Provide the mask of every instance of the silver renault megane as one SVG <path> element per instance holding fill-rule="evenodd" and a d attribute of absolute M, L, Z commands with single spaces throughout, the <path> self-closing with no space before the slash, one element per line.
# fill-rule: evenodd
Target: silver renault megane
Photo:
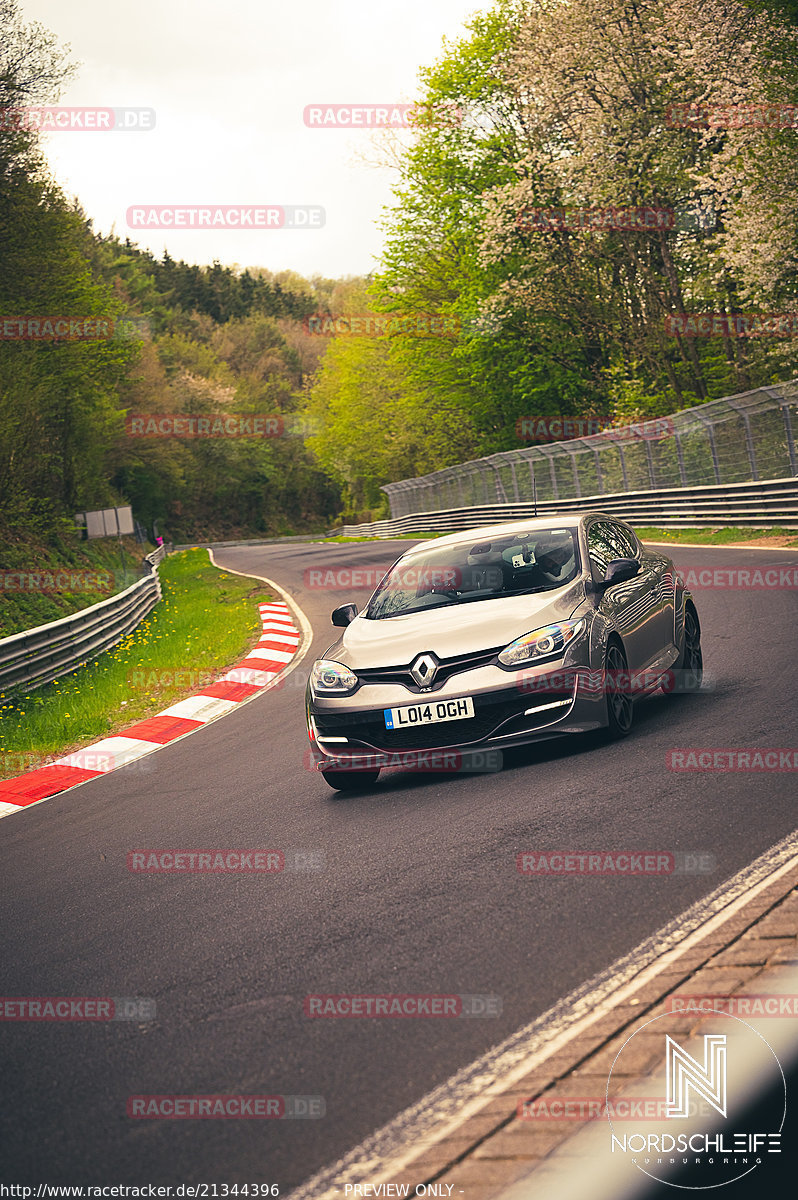
<path fill-rule="evenodd" d="M 313 761 L 328 783 L 336 789 L 361 788 L 375 783 L 381 768 L 396 761 L 397 752 L 483 752 L 601 728 L 612 738 L 625 737 L 632 728 L 635 700 L 658 687 L 669 693 L 698 690 L 702 676 L 700 626 L 695 602 L 669 557 L 643 546 L 626 522 L 599 512 L 577 512 L 470 530 L 424 542 L 402 555 L 379 583 L 362 614 L 353 603 L 335 608 L 331 622 L 345 631 L 312 666 L 306 696 L 307 721 Z"/>

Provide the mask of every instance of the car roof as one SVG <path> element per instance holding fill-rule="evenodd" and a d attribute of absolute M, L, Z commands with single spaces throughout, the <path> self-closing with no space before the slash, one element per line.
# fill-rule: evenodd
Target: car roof
<path fill-rule="evenodd" d="M 455 546 L 525 533 L 533 534 L 537 532 L 557 528 L 576 528 L 589 518 L 616 519 L 602 512 L 578 510 L 565 513 L 554 513 L 524 520 L 482 526 L 433 539 L 428 539 L 407 551 L 404 557 L 417 553 L 422 553 L 426 547 Z"/>

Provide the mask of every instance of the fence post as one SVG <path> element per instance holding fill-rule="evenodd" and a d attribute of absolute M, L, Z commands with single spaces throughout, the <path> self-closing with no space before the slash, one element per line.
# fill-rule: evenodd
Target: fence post
<path fill-rule="evenodd" d="M 650 441 L 644 437 L 646 455 L 651 489 L 656 490 L 657 486 L 654 467 L 653 454 Z"/>
<path fill-rule="evenodd" d="M 581 498 L 582 494 L 580 481 L 578 475 L 577 460 L 575 451 L 568 450 L 567 452 L 570 456 L 572 464 L 574 480 L 574 494 L 576 498 Z"/>
<path fill-rule="evenodd" d="M 491 462 L 490 466 L 494 473 L 495 478 L 496 500 L 499 503 L 509 503 L 500 474 L 500 470 L 498 466 Z"/>
<path fill-rule="evenodd" d="M 557 502 L 559 499 L 559 490 L 556 475 L 556 470 L 553 456 L 548 454 L 553 493 L 553 497 Z"/>
<path fill-rule="evenodd" d="M 519 489 L 516 471 L 515 459 L 510 458 L 509 463 L 513 481 L 514 499 L 517 504 L 520 500 Z"/>
<path fill-rule="evenodd" d="M 620 459 L 624 489 L 625 491 L 629 490 L 628 472 L 622 443 L 619 439 L 616 443 Z"/>
<path fill-rule="evenodd" d="M 715 480 L 716 483 L 721 484 L 719 465 L 716 442 L 714 432 L 714 426 L 711 418 L 703 416 L 694 409 L 693 412 L 695 416 L 706 430 L 709 442 Z"/>
<path fill-rule="evenodd" d="M 770 387 L 761 389 L 779 404 L 784 422 L 790 468 L 790 472 L 794 477 L 798 472 L 798 465 L 796 461 L 796 452 L 794 436 L 789 408 L 790 398 L 775 388 Z"/>
<path fill-rule="evenodd" d="M 733 399 L 727 399 L 726 403 L 735 411 L 742 420 L 744 425 L 745 438 L 751 477 L 752 481 L 759 481 L 759 475 L 757 467 L 756 457 L 749 416 L 745 409 L 739 402 L 735 403 Z"/>
<path fill-rule="evenodd" d="M 595 460 L 598 494 L 603 496 L 604 492 L 602 469 L 599 456 L 599 452 L 597 448 L 593 447 L 593 452 Z"/>
<path fill-rule="evenodd" d="M 674 428 L 674 436 L 680 475 L 680 480 L 683 486 L 687 486 L 687 478 L 683 447 L 681 441 L 679 431 Z"/>

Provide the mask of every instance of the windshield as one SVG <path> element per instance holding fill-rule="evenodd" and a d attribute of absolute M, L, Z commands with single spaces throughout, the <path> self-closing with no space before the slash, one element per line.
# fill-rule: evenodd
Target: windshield
<path fill-rule="evenodd" d="M 430 548 L 399 560 L 382 581 L 373 595 L 364 614 L 367 619 L 382 619 L 424 610 L 499 598 L 503 596 L 554 590 L 573 580 L 579 569 L 576 529 L 557 529 L 524 532 L 487 541 Z"/>

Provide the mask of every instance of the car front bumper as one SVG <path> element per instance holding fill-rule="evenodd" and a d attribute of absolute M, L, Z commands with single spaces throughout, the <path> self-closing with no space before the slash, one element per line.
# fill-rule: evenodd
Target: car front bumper
<path fill-rule="evenodd" d="M 557 736 L 587 732 L 606 725 L 606 706 L 600 672 L 555 661 L 513 672 L 491 664 L 450 677 L 437 691 L 414 694 L 401 685 L 365 684 L 349 697 L 318 697 L 308 689 L 307 704 L 308 725 L 313 758 L 318 769 L 367 769 L 404 763 L 413 766 L 414 754 L 428 759 L 430 755 L 474 754 L 507 748 Z M 384 709 L 470 697 L 474 703 L 474 717 L 390 730 L 385 728 Z"/>

